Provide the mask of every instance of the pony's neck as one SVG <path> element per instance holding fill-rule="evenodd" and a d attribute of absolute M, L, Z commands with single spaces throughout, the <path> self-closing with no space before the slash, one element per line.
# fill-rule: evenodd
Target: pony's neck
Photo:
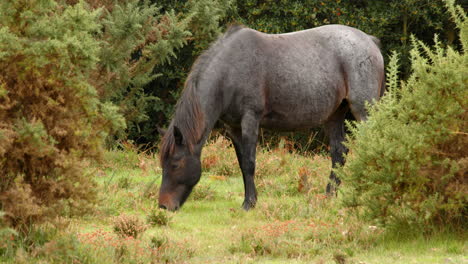
<path fill-rule="evenodd" d="M 209 137 L 216 123 L 219 119 L 221 115 L 222 110 L 221 103 L 216 101 L 216 97 L 213 93 L 210 97 L 203 94 L 197 94 L 199 98 L 202 111 L 204 115 L 204 130 L 200 142 L 200 147 L 201 149 Z"/>
<path fill-rule="evenodd" d="M 221 112 L 221 105 L 218 101 L 217 103 L 215 94 L 204 91 L 202 92 L 191 90 L 183 94 L 179 104 L 176 109 L 175 117 L 171 125 L 176 126 L 181 130 L 191 149 L 196 153 L 200 153 L 203 146 L 220 116 Z"/>

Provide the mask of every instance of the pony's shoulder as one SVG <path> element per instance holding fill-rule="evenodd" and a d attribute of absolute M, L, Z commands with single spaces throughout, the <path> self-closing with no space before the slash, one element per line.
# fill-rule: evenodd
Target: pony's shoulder
<path fill-rule="evenodd" d="M 224 37 L 228 37 L 245 28 L 249 28 L 245 26 L 244 25 L 235 23 L 236 24 L 233 24 L 229 25 L 224 35 Z"/>

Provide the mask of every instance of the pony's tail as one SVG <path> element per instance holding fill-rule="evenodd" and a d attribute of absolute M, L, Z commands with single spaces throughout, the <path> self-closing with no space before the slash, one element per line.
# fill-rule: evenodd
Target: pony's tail
<path fill-rule="evenodd" d="M 385 66 L 384 68 L 383 77 L 381 85 L 380 93 L 380 97 L 382 97 L 384 95 L 386 88 L 386 77 Z M 380 39 L 374 36 L 370 35 L 368 35 L 372 41 L 376 44 L 379 49 L 383 48 L 382 47 Z"/>
<path fill-rule="evenodd" d="M 381 87 L 380 93 L 380 97 L 382 97 L 384 94 L 386 90 L 386 75 L 385 66 L 384 68 L 383 77 Z"/>

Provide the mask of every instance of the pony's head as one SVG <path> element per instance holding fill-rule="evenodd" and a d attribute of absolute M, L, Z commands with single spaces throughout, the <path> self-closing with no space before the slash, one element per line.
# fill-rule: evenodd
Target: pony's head
<path fill-rule="evenodd" d="M 163 171 L 162 180 L 159 196 L 159 207 L 165 209 L 172 211 L 178 210 L 182 206 L 189 196 L 193 188 L 198 182 L 201 176 L 200 150 L 198 148 L 194 149 L 194 146 L 189 146 L 180 130 L 175 126 L 166 133 L 172 133 L 169 135 L 165 135 L 163 139 L 163 145 L 169 148 L 161 159 L 161 163 Z"/>

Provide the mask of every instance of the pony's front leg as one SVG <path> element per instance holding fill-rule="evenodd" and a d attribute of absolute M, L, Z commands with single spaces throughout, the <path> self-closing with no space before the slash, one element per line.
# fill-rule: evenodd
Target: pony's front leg
<path fill-rule="evenodd" d="M 234 146 L 235 150 L 235 151 L 239 165 L 242 169 L 242 161 L 243 163 L 242 156 L 242 132 L 240 128 L 233 127 L 226 125 L 227 131 L 228 132 L 227 135 L 231 140 Z"/>
<path fill-rule="evenodd" d="M 241 122 L 242 144 L 240 148 L 241 152 L 241 160 L 240 164 L 243 177 L 245 194 L 245 198 L 243 204 L 243 209 L 248 210 L 256 206 L 257 198 L 257 193 L 254 181 L 255 168 L 256 154 L 256 146 L 258 138 L 259 123 L 260 119 L 256 114 L 249 112 L 243 115 L 243 117 Z"/>

